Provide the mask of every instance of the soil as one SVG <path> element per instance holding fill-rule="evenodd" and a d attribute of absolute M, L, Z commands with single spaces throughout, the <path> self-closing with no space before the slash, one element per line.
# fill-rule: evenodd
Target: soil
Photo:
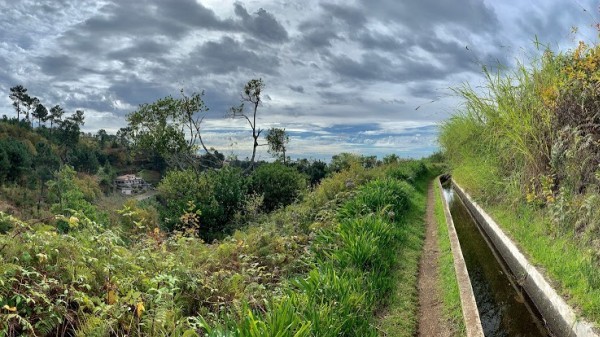
<path fill-rule="evenodd" d="M 424 246 L 419 268 L 419 279 L 418 283 L 419 295 L 419 313 L 418 336 L 428 337 L 445 336 L 453 336 L 443 315 L 443 305 L 441 291 L 439 287 L 439 278 L 438 265 L 439 255 L 437 226 L 434 213 L 435 201 L 435 194 L 434 185 L 430 184 L 428 190 L 426 218 L 426 234 Z"/>

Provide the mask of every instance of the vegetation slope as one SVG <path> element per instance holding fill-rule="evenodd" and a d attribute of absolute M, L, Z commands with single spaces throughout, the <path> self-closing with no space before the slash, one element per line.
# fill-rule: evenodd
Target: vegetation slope
<path fill-rule="evenodd" d="M 476 90 L 466 85 L 456 91 L 464 100 L 464 107 L 441 126 L 440 142 L 456 180 L 481 202 L 534 262 L 547 274 L 567 300 L 580 311 L 585 319 L 600 324 L 600 59 L 600 46 L 587 46 L 582 42 L 573 50 L 557 54 L 546 48 L 539 57 L 511 72 L 486 73 L 487 85 L 482 89 Z"/>

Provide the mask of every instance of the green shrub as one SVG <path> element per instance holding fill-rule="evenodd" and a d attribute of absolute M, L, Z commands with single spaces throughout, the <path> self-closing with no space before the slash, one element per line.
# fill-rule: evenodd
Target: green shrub
<path fill-rule="evenodd" d="M 390 165 L 387 170 L 386 175 L 393 178 L 407 181 L 413 183 L 427 171 L 427 169 L 423 161 L 409 160 L 400 161 L 394 165 Z"/>
<path fill-rule="evenodd" d="M 270 163 L 262 165 L 255 170 L 251 177 L 251 190 L 255 193 L 260 194 L 264 196 L 263 207 L 266 211 L 272 211 L 277 208 L 291 204 L 298 199 L 307 188 L 307 177 L 303 174 L 299 173 L 295 168 L 286 166 L 279 163 Z"/>
<path fill-rule="evenodd" d="M 165 227 L 170 230 L 179 229 L 185 227 L 181 220 L 183 215 L 195 213 L 199 214 L 199 234 L 206 239 L 210 239 L 221 236 L 227 229 L 235 214 L 243 207 L 247 188 L 246 180 L 239 168 L 224 168 L 217 171 L 209 171 L 198 173 L 192 170 L 176 171 L 169 171 L 158 187 L 163 205 L 161 214 Z"/>

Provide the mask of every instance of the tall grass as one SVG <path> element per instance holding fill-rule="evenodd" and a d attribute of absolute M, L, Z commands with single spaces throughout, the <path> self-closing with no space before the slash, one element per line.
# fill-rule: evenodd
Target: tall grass
<path fill-rule="evenodd" d="M 237 319 L 229 317 L 225 325 L 205 328 L 210 336 L 255 336 L 256 331 L 265 336 L 304 336 L 304 332 L 312 336 L 378 336 L 380 331 L 376 326 L 375 313 L 389 303 L 390 294 L 398 287 L 397 270 L 404 270 L 408 267 L 414 277 L 422 240 L 422 223 L 424 204 L 423 190 L 418 192 L 407 182 L 391 178 L 383 178 L 374 180 L 358 188 L 354 196 L 346 200 L 336 214 L 337 224 L 334 228 L 323 228 L 319 230 L 312 246 L 315 259 L 312 263 L 312 268 L 306 276 L 291 280 L 284 295 L 277 300 L 275 305 L 268 308 L 266 314 L 242 312 Z M 405 309 L 403 327 L 399 335 L 410 336 L 414 334 L 416 307 L 416 279 L 413 277 L 395 297 L 400 297 Z M 425 168 L 409 163 L 417 169 L 406 169 L 412 176 L 414 181 L 422 183 L 427 172 Z M 275 315 L 272 310 L 279 310 L 279 321 L 275 322 L 269 318 Z M 411 255 L 401 253 L 411 250 Z M 403 262 L 402 257 L 411 257 Z"/>
<path fill-rule="evenodd" d="M 595 211 L 600 202 L 600 48 L 581 43 L 574 50 L 556 54 L 546 49 L 539 58 L 518 65 L 516 70 L 493 73 L 484 70 L 487 81 L 481 90 L 466 85 L 455 90 L 465 103 L 452 117 L 441 125 L 439 140 L 456 180 L 498 217 L 500 223 L 534 261 L 542 265 L 571 303 L 590 319 L 599 323 L 600 315 L 599 281 L 600 277 L 600 212 Z"/>

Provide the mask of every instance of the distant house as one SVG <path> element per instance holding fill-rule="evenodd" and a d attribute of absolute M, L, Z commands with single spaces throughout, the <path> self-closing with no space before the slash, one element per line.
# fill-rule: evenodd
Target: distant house
<path fill-rule="evenodd" d="M 116 189 L 122 193 L 122 194 L 129 195 L 145 191 L 152 186 L 141 178 L 133 174 L 128 174 L 126 175 L 118 176 L 114 182 Z"/>

